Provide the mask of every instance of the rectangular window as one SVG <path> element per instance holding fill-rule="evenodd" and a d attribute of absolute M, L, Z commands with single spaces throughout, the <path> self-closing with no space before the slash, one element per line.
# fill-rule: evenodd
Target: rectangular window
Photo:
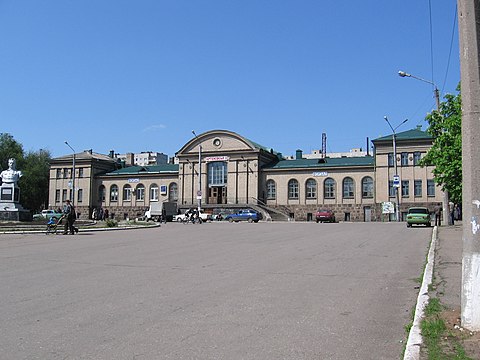
<path fill-rule="evenodd" d="M 83 199 L 83 189 L 78 189 L 77 196 L 77 201 L 78 203 L 82 203 Z"/>
<path fill-rule="evenodd" d="M 74 200 L 73 196 L 73 192 L 71 188 L 69 191 L 69 200 L 72 201 Z"/>
<path fill-rule="evenodd" d="M 413 162 L 414 166 L 418 166 L 420 162 L 421 158 L 421 153 L 419 152 L 414 152 L 413 157 Z"/>
<path fill-rule="evenodd" d="M 208 164 L 208 178 L 209 186 L 223 186 L 228 183 L 227 182 L 228 171 L 227 170 L 227 163 L 223 162 L 212 162 Z"/>
<path fill-rule="evenodd" d="M 409 180 L 402 180 L 401 183 L 402 193 L 402 197 L 409 197 Z"/>
<path fill-rule="evenodd" d="M 63 189 L 62 192 L 62 202 L 66 202 L 65 201 L 67 198 L 67 189 Z"/>
<path fill-rule="evenodd" d="M 56 169 L 56 178 L 59 179 L 61 178 L 61 175 L 62 171 L 59 167 L 59 169 Z"/>
<path fill-rule="evenodd" d="M 61 201 L 60 198 L 60 191 L 58 188 L 55 192 L 55 202 L 58 203 Z"/>
<path fill-rule="evenodd" d="M 81 178 L 84 176 L 84 170 L 83 168 L 79 168 L 78 171 L 78 177 Z"/>
<path fill-rule="evenodd" d="M 401 155 L 401 166 L 406 166 L 410 165 L 408 163 L 408 153 L 406 152 L 402 152 Z"/>
<path fill-rule="evenodd" d="M 64 179 L 68 178 L 68 174 L 69 170 L 68 168 L 64 168 L 63 171 L 63 177 Z"/>
<path fill-rule="evenodd" d="M 414 180 L 414 196 L 417 197 L 421 197 L 422 195 L 422 180 Z"/>
<path fill-rule="evenodd" d="M 434 197 L 435 195 L 435 183 L 433 179 L 429 179 L 431 180 L 427 180 L 427 196 L 430 197 Z"/>
<path fill-rule="evenodd" d="M 389 182 L 389 197 L 395 197 L 396 193 L 395 192 L 395 187 L 393 186 L 393 182 L 391 179 Z"/>
<path fill-rule="evenodd" d="M 393 153 L 389 153 L 388 156 L 388 167 L 394 167 L 394 158 Z"/>

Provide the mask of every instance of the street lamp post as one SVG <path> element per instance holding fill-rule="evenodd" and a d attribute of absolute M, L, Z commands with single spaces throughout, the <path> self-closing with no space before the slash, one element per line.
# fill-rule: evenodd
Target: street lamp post
<path fill-rule="evenodd" d="M 400 70 L 397 74 L 401 77 L 410 77 L 429 84 L 434 87 L 434 92 L 436 103 L 436 109 L 440 115 L 440 99 L 439 92 L 438 88 L 435 83 L 426 79 L 418 77 Z M 449 215 L 449 195 L 447 190 L 444 190 L 443 193 L 442 205 L 443 211 L 443 221 L 445 225 L 452 225 L 451 219 Z"/>
<path fill-rule="evenodd" d="M 198 175 L 199 173 L 198 180 L 198 189 L 197 193 L 198 207 L 198 211 L 200 214 L 201 207 L 202 193 L 201 168 L 201 157 L 202 147 L 200 142 L 199 141 L 199 145 L 198 160 L 199 168 Z M 194 130 L 192 130 L 192 134 L 194 135 L 197 140 L 199 140 L 199 139 Z"/>
<path fill-rule="evenodd" d="M 73 164 L 72 181 L 72 205 L 75 206 L 75 174 L 76 170 L 75 165 L 75 151 L 70 144 L 66 141 L 63 142 L 72 150 L 73 154 Z"/>
<path fill-rule="evenodd" d="M 409 120 L 407 119 L 406 119 L 396 127 L 394 129 L 392 126 L 387 117 L 388 116 L 384 116 L 384 118 L 393 132 L 392 139 L 393 145 L 393 149 L 394 171 L 394 177 L 398 178 L 397 165 L 396 141 L 396 129 L 397 129 L 406 122 Z M 394 185 L 396 200 L 396 216 L 397 222 L 401 222 L 400 215 L 399 207 L 400 205 L 399 190 L 399 186 L 395 186 L 395 183 Z"/>

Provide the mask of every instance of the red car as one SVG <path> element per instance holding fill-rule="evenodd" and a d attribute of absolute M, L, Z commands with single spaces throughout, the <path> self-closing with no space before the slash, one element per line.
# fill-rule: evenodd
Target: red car
<path fill-rule="evenodd" d="M 332 210 L 324 209 L 320 209 L 316 212 L 315 216 L 316 220 L 317 223 L 322 222 L 335 222 L 335 215 L 333 211 Z"/>

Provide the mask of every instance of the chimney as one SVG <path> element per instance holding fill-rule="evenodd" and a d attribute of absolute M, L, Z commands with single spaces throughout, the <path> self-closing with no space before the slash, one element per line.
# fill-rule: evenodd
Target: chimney
<path fill-rule="evenodd" d="M 126 159 L 125 161 L 127 166 L 133 166 L 134 164 L 134 154 L 132 153 L 127 153 L 126 155 Z"/>
<path fill-rule="evenodd" d="M 302 159 L 303 152 L 301 151 L 303 150 L 297 149 L 296 152 L 296 160 L 298 160 Z"/>

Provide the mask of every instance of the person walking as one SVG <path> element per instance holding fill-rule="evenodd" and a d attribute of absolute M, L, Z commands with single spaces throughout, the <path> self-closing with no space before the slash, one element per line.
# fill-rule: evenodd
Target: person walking
<path fill-rule="evenodd" d="M 63 207 L 63 214 L 65 217 L 66 221 L 64 226 L 64 230 L 63 234 L 65 235 L 69 233 L 72 235 L 75 233 L 75 229 L 73 225 L 74 221 L 75 214 L 74 213 L 74 209 L 69 199 L 67 199 Z"/>
<path fill-rule="evenodd" d="M 434 208 L 435 222 L 435 226 L 441 226 L 441 222 L 442 210 L 441 206 L 437 204 Z"/>

